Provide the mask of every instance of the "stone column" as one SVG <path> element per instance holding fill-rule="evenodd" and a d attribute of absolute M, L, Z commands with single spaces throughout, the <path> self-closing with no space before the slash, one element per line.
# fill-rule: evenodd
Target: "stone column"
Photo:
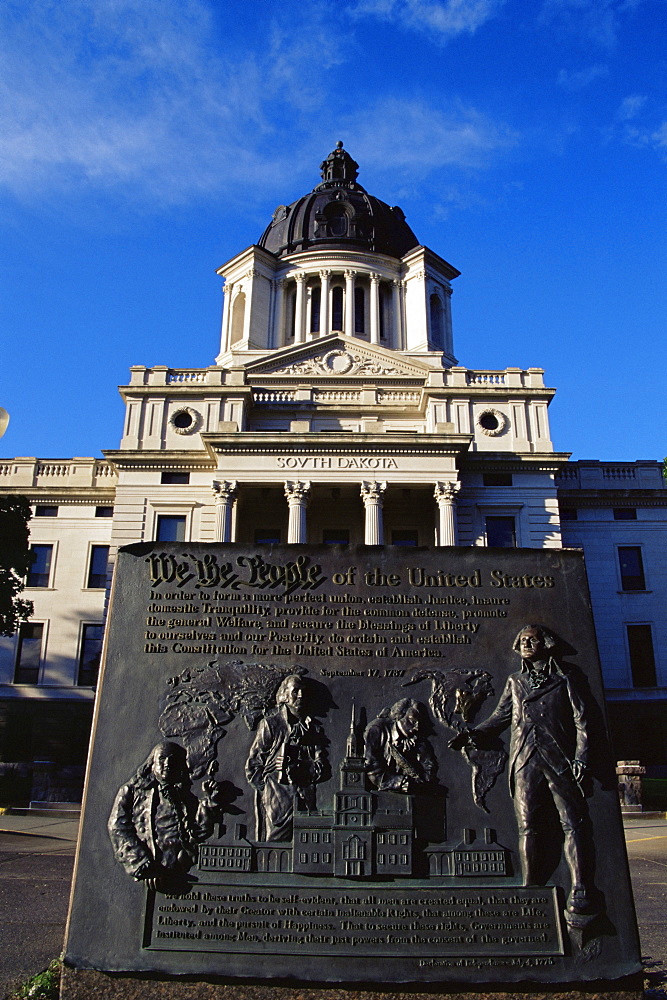
<path fill-rule="evenodd" d="M 382 511 L 383 507 L 383 495 L 387 486 L 387 482 L 363 481 L 361 485 L 361 495 L 365 510 L 365 545 L 379 545 L 384 544 Z"/>
<path fill-rule="evenodd" d="M 345 303 L 344 332 L 346 336 L 353 337 L 355 333 L 355 283 L 356 271 L 347 269 L 344 273 L 345 277 Z"/>
<path fill-rule="evenodd" d="M 456 494 L 460 488 L 460 482 L 437 482 L 433 493 L 439 508 L 438 527 L 438 546 L 453 546 L 457 544 L 456 520 Z"/>
<path fill-rule="evenodd" d="M 271 347 L 279 347 L 284 345 L 285 341 L 285 291 L 287 284 L 287 279 L 277 279 L 275 283 L 276 294 L 274 310 L 274 322 L 271 341 Z"/>
<path fill-rule="evenodd" d="M 232 542 L 232 517 L 233 509 L 236 499 L 237 481 L 214 481 L 212 485 L 216 507 L 216 523 L 215 540 L 219 542 Z"/>
<path fill-rule="evenodd" d="M 286 481 L 284 485 L 284 491 L 288 502 L 289 510 L 288 535 L 287 544 L 302 543 L 307 542 L 306 512 L 311 482 L 293 481 Z"/>
<path fill-rule="evenodd" d="M 230 349 L 229 323 L 230 305 L 232 294 L 232 286 L 223 278 L 222 293 L 223 291 L 223 304 L 221 326 L 221 353 Z"/>
<path fill-rule="evenodd" d="M 451 298 L 453 291 L 452 287 L 445 286 L 444 290 L 445 294 L 444 309 L 444 348 L 447 353 L 453 356 L 453 339 L 452 316 Z"/>
<path fill-rule="evenodd" d="M 380 312 L 379 289 L 381 277 L 378 273 L 371 273 L 370 278 L 370 343 L 375 344 L 380 344 Z"/>
<path fill-rule="evenodd" d="M 389 346 L 395 349 L 403 349 L 402 324 L 402 290 L 404 282 L 396 278 L 392 283 L 392 299 L 393 327 L 394 343 Z"/>
<path fill-rule="evenodd" d="M 331 270 L 326 269 L 319 272 L 321 283 L 320 314 L 320 336 L 327 336 L 330 331 L 330 284 Z"/>
<path fill-rule="evenodd" d="M 295 344 L 303 343 L 305 338 L 305 289 L 307 277 L 305 273 L 300 272 L 295 275 L 296 285 L 295 318 L 294 340 Z"/>

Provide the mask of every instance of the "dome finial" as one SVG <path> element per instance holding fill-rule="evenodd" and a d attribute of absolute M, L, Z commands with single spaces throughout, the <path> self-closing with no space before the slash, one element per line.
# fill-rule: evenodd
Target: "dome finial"
<path fill-rule="evenodd" d="M 332 182 L 336 183 L 345 182 L 355 182 L 358 174 L 358 165 L 347 152 L 343 148 L 343 141 L 339 140 L 336 144 L 336 147 L 322 163 L 320 166 L 322 180 L 326 182 Z"/>

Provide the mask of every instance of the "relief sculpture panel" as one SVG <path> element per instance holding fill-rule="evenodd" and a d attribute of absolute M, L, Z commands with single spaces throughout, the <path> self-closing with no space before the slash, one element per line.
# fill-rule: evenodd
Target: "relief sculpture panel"
<path fill-rule="evenodd" d="M 250 551 L 235 545 L 154 543 L 121 549 L 115 577 L 66 954 L 71 964 L 108 970 L 361 982 L 565 982 L 622 977 L 640 968 L 615 777 L 605 730 L 600 673 L 581 557 L 577 552 L 271 546 Z"/>

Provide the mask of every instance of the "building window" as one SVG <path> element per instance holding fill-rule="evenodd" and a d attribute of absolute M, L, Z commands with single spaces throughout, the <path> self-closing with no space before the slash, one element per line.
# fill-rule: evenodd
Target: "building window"
<path fill-rule="evenodd" d="M 88 574 L 86 588 L 101 589 L 106 587 L 109 550 L 109 545 L 91 545 L 90 558 Z"/>
<path fill-rule="evenodd" d="M 646 589 L 641 549 L 639 546 L 621 546 L 618 550 L 619 563 L 621 578 L 621 586 L 623 591 L 642 591 Z"/>
<path fill-rule="evenodd" d="M 35 517 L 57 517 L 59 509 L 57 505 L 46 505 L 40 504 L 35 506 Z"/>
<path fill-rule="evenodd" d="M 509 548 L 516 547 L 516 536 L 515 519 L 511 516 L 486 516 L 486 534 L 488 547 L 496 547 Z"/>
<path fill-rule="evenodd" d="M 97 682 L 101 656 L 104 631 L 104 626 L 100 624 L 83 624 L 77 682 L 79 686 L 95 686 Z"/>
<path fill-rule="evenodd" d="M 327 221 L 327 232 L 329 236 L 335 237 L 339 237 L 347 235 L 348 229 L 348 215 L 344 206 L 336 202 L 328 204 L 323 211 Z"/>
<path fill-rule="evenodd" d="M 312 288 L 311 295 L 310 331 L 316 333 L 320 331 L 321 294 L 321 289 L 319 285 Z"/>
<path fill-rule="evenodd" d="M 626 626 L 633 685 L 637 687 L 655 687 L 657 683 L 655 661 L 651 627 L 649 624 L 627 624 Z"/>
<path fill-rule="evenodd" d="M 343 330 L 343 288 L 340 286 L 335 286 L 332 290 L 332 331 L 337 331 L 339 332 Z"/>
<path fill-rule="evenodd" d="M 180 542 L 185 541 L 186 519 L 185 515 L 158 515 L 157 524 L 156 540 L 167 542 Z"/>
<path fill-rule="evenodd" d="M 27 575 L 26 582 L 26 587 L 49 587 L 50 580 L 53 550 L 53 545 L 49 544 L 35 544 L 29 547 L 34 559 Z"/>
<path fill-rule="evenodd" d="M 39 673 L 44 626 L 42 623 L 28 622 L 22 622 L 19 627 L 17 653 L 14 677 L 14 684 L 37 684 L 39 680 Z"/>
<path fill-rule="evenodd" d="M 257 528 L 254 533 L 254 541 L 256 545 L 279 544 L 281 541 L 281 530 L 278 528 Z"/>
<path fill-rule="evenodd" d="M 397 529 L 391 531 L 391 544 L 395 546 L 414 547 L 418 546 L 418 531 L 415 529 Z"/>
<path fill-rule="evenodd" d="M 355 304 L 355 333 L 362 334 L 365 332 L 365 290 L 361 287 L 356 287 L 354 292 Z"/>
<path fill-rule="evenodd" d="M 511 487 L 513 484 L 512 473 L 495 473 L 483 473 L 483 485 L 486 487 Z"/>
<path fill-rule="evenodd" d="M 95 511 L 95 517 L 109 518 L 113 517 L 114 511 L 114 507 L 109 505 L 102 505 L 100 506 L 96 506 Z"/>
<path fill-rule="evenodd" d="M 190 472 L 172 471 L 163 471 L 161 474 L 161 484 L 176 485 L 188 485 L 190 481 Z"/>
<path fill-rule="evenodd" d="M 349 544 L 350 538 L 350 533 L 348 529 L 327 528 L 323 530 L 322 538 L 323 544 L 331 545 L 340 544 L 345 545 Z"/>
<path fill-rule="evenodd" d="M 613 511 L 613 519 L 621 521 L 633 520 L 637 520 L 637 512 L 635 508 L 615 508 Z"/>
<path fill-rule="evenodd" d="M 568 521 L 578 521 L 578 512 L 576 508 L 560 508 L 560 518 L 561 522 Z"/>

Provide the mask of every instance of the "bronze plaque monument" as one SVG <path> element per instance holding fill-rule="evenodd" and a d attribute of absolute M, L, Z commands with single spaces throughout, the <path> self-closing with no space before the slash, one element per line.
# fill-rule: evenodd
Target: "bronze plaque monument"
<path fill-rule="evenodd" d="M 422 549 L 150 543 L 119 551 L 93 739 L 66 952 L 67 962 L 83 969 L 358 983 L 511 983 L 523 980 L 557 983 L 618 979 L 641 969 L 613 762 L 606 738 L 601 680 L 582 555 L 564 550 Z"/>

